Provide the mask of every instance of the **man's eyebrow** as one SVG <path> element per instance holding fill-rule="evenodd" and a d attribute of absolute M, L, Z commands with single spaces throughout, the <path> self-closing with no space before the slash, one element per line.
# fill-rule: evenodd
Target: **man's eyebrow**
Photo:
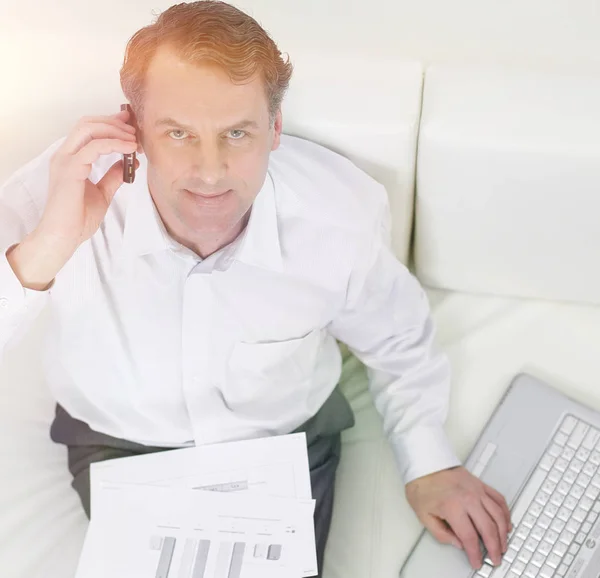
<path fill-rule="evenodd" d="M 243 120 L 229 127 L 225 128 L 225 131 L 237 129 L 241 129 L 250 128 L 257 129 L 259 128 L 258 124 L 254 121 L 250 120 Z"/>
<path fill-rule="evenodd" d="M 174 119 L 170 117 L 167 117 L 160 119 L 155 122 L 155 126 L 163 126 L 167 125 L 172 126 L 176 126 L 180 128 L 184 128 L 187 130 L 192 130 L 192 127 L 189 126 L 182 123 L 180 123 Z"/>
<path fill-rule="evenodd" d="M 166 117 L 156 121 L 154 126 L 175 126 L 186 130 L 194 133 L 194 128 L 188 125 L 181 123 L 170 117 Z M 259 129 L 258 124 L 254 121 L 246 119 L 247 120 L 242 120 L 230 126 L 223 129 L 223 131 L 227 131 L 237 129 L 243 129 L 248 128 Z"/>

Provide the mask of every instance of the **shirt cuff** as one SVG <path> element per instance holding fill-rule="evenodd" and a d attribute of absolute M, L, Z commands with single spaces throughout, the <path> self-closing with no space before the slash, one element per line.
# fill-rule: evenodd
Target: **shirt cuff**
<path fill-rule="evenodd" d="M 4 320 L 8 318 L 18 315 L 31 308 L 35 309 L 44 303 L 52 285 L 46 291 L 38 291 L 24 288 L 17 277 L 8 261 L 7 254 L 10 249 L 0 253 L 0 320 Z"/>
<path fill-rule="evenodd" d="M 456 455 L 443 428 L 434 426 L 420 426 L 400 435 L 396 435 L 391 438 L 392 447 L 400 468 L 400 472 L 405 484 L 423 476 L 461 465 L 461 461 Z"/>

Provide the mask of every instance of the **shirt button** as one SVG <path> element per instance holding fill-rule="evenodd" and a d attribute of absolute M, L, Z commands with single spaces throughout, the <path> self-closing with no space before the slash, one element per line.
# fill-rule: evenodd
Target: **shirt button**
<path fill-rule="evenodd" d="M 5 309 L 8 307 L 8 299 L 4 297 L 3 297 L 1 298 L 0 299 L 0 308 Z"/>

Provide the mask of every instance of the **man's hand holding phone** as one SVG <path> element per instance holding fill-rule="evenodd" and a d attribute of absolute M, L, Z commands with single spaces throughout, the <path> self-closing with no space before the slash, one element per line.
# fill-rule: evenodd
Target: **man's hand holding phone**
<path fill-rule="evenodd" d="M 127 109 L 110 116 L 87 117 L 81 118 L 51 159 L 49 186 L 47 203 L 39 224 L 20 244 L 13 247 L 7 255 L 10 264 L 24 287 L 40 290 L 46 289 L 81 244 L 94 235 L 104 218 L 116 192 L 123 183 L 126 170 L 124 160 L 116 161 L 96 185 L 89 180 L 93 164 L 103 155 L 118 153 L 131 156 L 134 169 L 140 165 L 134 154 L 138 148 L 134 127 L 129 124 L 132 113 Z"/>

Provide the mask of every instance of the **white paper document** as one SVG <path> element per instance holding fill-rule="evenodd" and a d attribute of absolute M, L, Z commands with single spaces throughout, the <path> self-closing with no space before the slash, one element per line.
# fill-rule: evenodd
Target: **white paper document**
<path fill-rule="evenodd" d="M 298 578 L 304 574 L 301 534 L 312 524 L 315 501 L 259 497 L 250 500 L 242 494 L 230 494 L 159 487 L 116 484 L 102 484 L 103 488 L 97 503 L 99 509 L 91 521 L 75 578 L 105 578 L 109 576 L 125 576 L 132 578 Z"/>
<path fill-rule="evenodd" d="M 312 494 L 305 433 L 300 433 L 259 439 L 208 445 L 111 460 L 92 464 L 90 472 L 91 480 L 91 510 L 93 518 L 95 507 L 95 498 L 99 491 L 98 485 L 102 482 L 113 482 L 222 491 L 249 491 L 275 497 L 285 497 L 311 500 Z"/>
<path fill-rule="evenodd" d="M 317 566 L 313 515 L 314 511 L 305 433 L 234 442 L 166 451 L 92 464 L 90 472 L 91 490 L 91 519 L 77 578 L 93 578 L 112 575 L 145 576 L 152 578 L 249 578 L 270 576 L 304 578 L 317 575 Z M 133 574 L 130 566 L 140 555 L 144 558 L 144 573 Z M 100 559 L 105 566 L 105 574 L 93 573 Z M 105 565 L 113 562 L 123 565 L 113 572 Z M 234 523 L 236 530 L 227 529 Z"/>

